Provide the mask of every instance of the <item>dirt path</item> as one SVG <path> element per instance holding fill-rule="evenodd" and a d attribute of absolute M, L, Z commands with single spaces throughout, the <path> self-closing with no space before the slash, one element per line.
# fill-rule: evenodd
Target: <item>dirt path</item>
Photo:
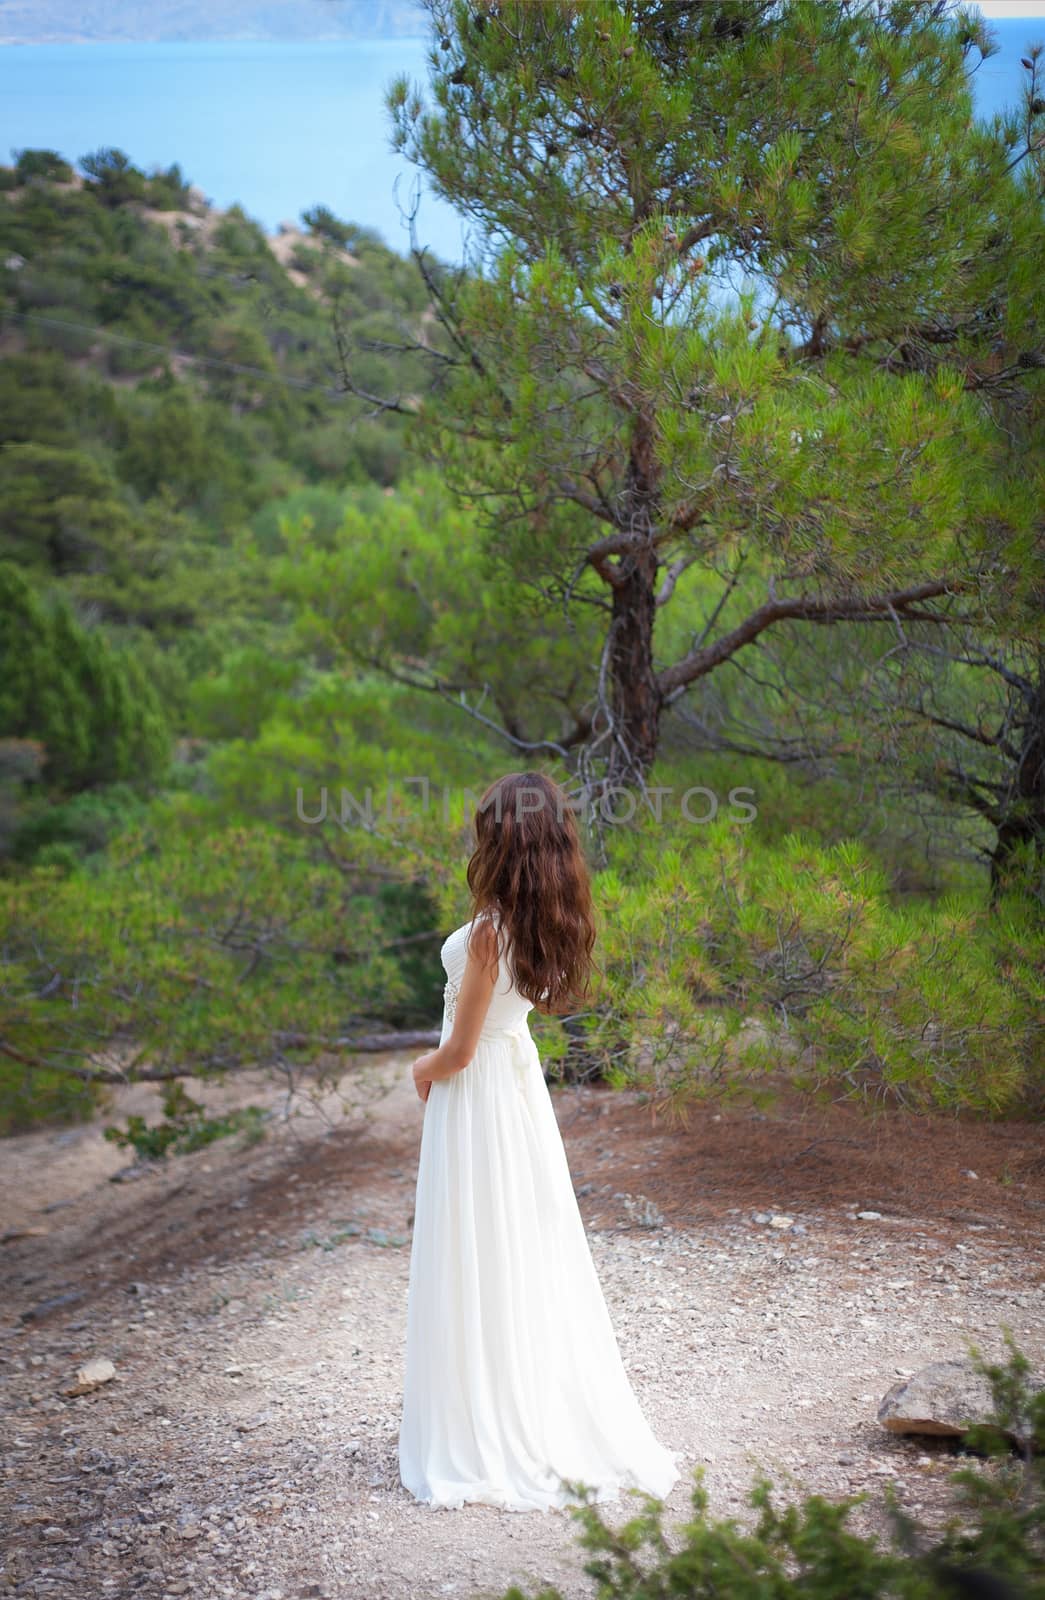
<path fill-rule="evenodd" d="M 512 1515 L 481 1507 L 431 1513 L 398 1485 L 396 1452 L 411 1216 L 421 1113 L 402 1057 L 370 1069 L 377 1096 L 368 1116 L 328 1130 L 316 1119 L 273 1120 L 266 1140 L 248 1149 L 216 1146 L 118 1183 L 108 1181 L 128 1160 L 94 1128 L 23 1136 L 0 1145 L 4 1513 L 0 1595 L 249 1600 L 499 1596 L 512 1580 L 530 1591 L 554 1582 L 568 1599 L 591 1594 L 569 1516 Z M 864 1120 L 846 1109 L 697 1112 L 686 1130 L 667 1131 L 632 1099 L 593 1089 L 554 1090 L 554 1097 L 595 1259 L 633 1384 L 659 1437 L 705 1467 L 713 1513 L 748 1520 L 745 1493 L 759 1467 L 790 1492 L 869 1493 L 853 1527 L 880 1527 L 883 1480 L 931 1517 L 945 1505 L 951 1447 L 897 1441 L 874 1421 L 878 1399 L 898 1375 L 974 1344 L 1000 1357 L 1004 1324 L 1031 1358 L 1045 1359 L 1041 1244 L 1045 1199 L 1040 1131 L 1028 1126 Z M 118 1376 L 91 1395 L 64 1397 L 79 1365 L 108 1357 Z M 243 1081 L 205 1096 L 216 1104 L 278 1102 L 270 1084 Z M 141 1086 L 123 1095 L 117 1110 L 154 1108 L 157 1098 Z M 669 1528 L 690 1510 L 685 1478 L 669 1500 Z"/>

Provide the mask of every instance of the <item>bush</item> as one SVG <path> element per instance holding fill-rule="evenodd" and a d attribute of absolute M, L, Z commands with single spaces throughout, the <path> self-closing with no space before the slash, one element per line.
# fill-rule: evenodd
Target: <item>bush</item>
<path fill-rule="evenodd" d="M 183 175 L 179 164 L 175 163 L 166 170 L 156 170 L 146 182 L 145 197 L 149 205 L 158 210 L 188 210 L 191 202 L 190 185 L 187 179 Z"/>
<path fill-rule="evenodd" d="M 374 883 L 344 876 L 333 864 L 312 859 L 310 838 L 293 843 L 269 829 L 215 828 L 212 813 L 179 796 L 152 804 L 147 824 L 120 833 L 89 866 L 73 872 L 37 866 L 0 875 L 0 991 L 4 996 L 4 1045 L 49 1070 L 78 1068 L 87 1074 L 107 1050 L 133 1039 L 138 1061 L 177 1073 L 218 1074 L 238 1066 L 291 1068 L 339 1081 L 346 1067 L 337 1040 L 380 1024 L 383 1016 L 409 1006 L 413 998 L 389 929 L 408 924 L 415 908 L 387 908 L 376 902 Z"/>
<path fill-rule="evenodd" d="M 301 219 L 304 225 L 313 235 L 340 250 L 354 251 L 362 245 L 369 245 L 380 251 L 387 249 L 378 231 L 355 223 L 343 221 L 323 205 L 317 205 L 302 212 Z"/>
<path fill-rule="evenodd" d="M 103 148 L 81 158 L 80 165 L 88 180 L 88 186 L 105 207 L 115 208 L 131 201 L 143 201 L 146 197 L 146 179 L 144 173 L 134 166 L 124 152 L 113 148 Z"/>
<path fill-rule="evenodd" d="M 104 337 L 105 367 L 108 374 L 116 379 L 138 377 L 166 364 L 166 352 L 157 337 L 157 330 L 149 324 L 140 308 L 133 305 L 127 315 L 109 324 Z"/>
<path fill-rule="evenodd" d="M 5 1137 L 39 1127 L 90 1120 L 104 1098 L 104 1090 L 59 1071 L 41 1071 L 0 1056 L 0 1137 Z"/>
<path fill-rule="evenodd" d="M 852 1508 L 866 1498 L 866 1492 L 834 1504 L 817 1495 L 778 1510 L 772 1501 L 772 1481 L 760 1474 L 748 1500 L 758 1515 L 754 1528 L 746 1532 L 732 1519 L 710 1519 L 702 1466 L 694 1471 L 693 1518 L 682 1527 L 683 1547 L 673 1552 L 663 1534 L 663 1504 L 643 1495 L 643 1509 L 617 1530 L 610 1527 L 582 1485 L 575 1485 L 579 1502 L 570 1511 L 583 1528 L 578 1543 L 593 1554 L 583 1571 L 596 1580 L 598 1600 L 859 1600 L 987 1600 L 1040 1600 L 1045 1592 L 1045 1391 L 1031 1388 L 1027 1362 L 1005 1331 L 1010 1354 L 1005 1366 L 976 1361 L 993 1385 L 996 1424 L 973 1431 L 969 1442 L 997 1460 L 986 1472 L 965 1467 L 951 1475 L 958 1505 L 942 1536 L 920 1527 L 899 1505 L 892 1484 L 884 1490 L 890 1526 L 888 1542 L 857 1535 L 846 1526 Z M 1025 1458 L 1014 1462 L 998 1428 L 1015 1422 L 1030 1425 Z M 563 1600 L 558 1589 L 543 1589 L 536 1600 Z M 527 1600 L 522 1590 L 513 1584 L 502 1600 Z"/>
<path fill-rule="evenodd" d="M 16 828 L 10 846 L 12 858 L 24 864 L 55 865 L 66 863 L 75 866 L 86 856 L 99 852 L 124 829 L 141 820 L 144 802 L 126 783 L 79 794 L 67 801 L 56 804 L 40 803 L 28 809 Z"/>
<path fill-rule="evenodd" d="M 217 1116 L 208 1116 L 204 1106 L 190 1097 L 180 1082 L 175 1080 L 166 1090 L 163 1101 L 163 1121 L 150 1126 L 140 1114 L 130 1114 L 125 1128 L 110 1125 L 103 1130 L 106 1140 L 131 1151 L 141 1160 L 165 1159 L 169 1154 L 188 1154 L 238 1132 L 245 1133 L 247 1142 L 254 1143 L 262 1136 L 267 1113 L 261 1108 L 252 1104 Z"/>
<path fill-rule="evenodd" d="M 884 873 L 862 844 L 850 839 L 827 848 L 806 833 L 772 840 L 725 818 L 698 827 L 667 815 L 608 830 L 608 866 L 594 877 L 604 971 L 589 1031 L 603 1051 L 611 1082 L 638 1084 L 664 1103 L 732 1091 L 782 1070 L 802 1088 L 903 1105 L 913 1110 L 972 1108 L 994 1114 L 1032 1103 L 1040 1087 L 1043 1035 L 1041 988 L 1045 935 L 1032 903 L 1013 897 L 993 915 L 977 901 L 952 896 L 939 903 L 892 903 Z"/>
<path fill-rule="evenodd" d="M 35 179 L 54 182 L 70 182 L 73 177 L 73 170 L 70 164 L 55 151 L 44 149 L 25 149 L 14 153 L 16 158 L 15 173 L 18 184 L 26 184 Z"/>
<path fill-rule="evenodd" d="M 47 602 L 13 564 L 0 563 L 0 738 L 39 740 L 45 751 L 44 781 L 50 788 L 69 793 L 120 780 L 146 782 L 157 777 L 166 765 L 169 745 L 168 731 L 155 693 L 132 657 L 117 652 L 100 633 L 81 627 L 64 601 Z"/>
<path fill-rule="evenodd" d="M 91 353 L 97 338 L 96 331 L 83 322 L 83 311 L 74 306 L 53 305 L 46 311 L 46 321 L 42 318 L 29 325 L 28 342 L 31 349 L 54 350 L 71 359 L 82 359 Z"/>

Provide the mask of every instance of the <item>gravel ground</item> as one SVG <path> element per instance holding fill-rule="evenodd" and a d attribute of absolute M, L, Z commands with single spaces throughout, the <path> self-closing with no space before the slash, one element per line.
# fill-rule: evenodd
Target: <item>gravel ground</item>
<path fill-rule="evenodd" d="M 513 1580 L 529 1592 L 553 1582 L 568 1600 L 593 1594 L 570 1516 L 502 1513 L 486 1506 L 434 1512 L 415 1503 L 399 1484 L 396 1457 L 411 1215 L 421 1114 L 402 1057 L 373 1067 L 374 1100 L 366 1117 L 328 1132 L 318 1120 L 275 1120 L 265 1141 L 246 1149 L 212 1148 L 110 1183 L 126 1160 L 94 1127 L 6 1140 L 2 1182 L 5 1288 L 1 1325 L 4 1543 L 0 1595 L 249 1600 L 498 1596 Z M 867 1493 L 852 1527 L 881 1528 L 884 1480 L 930 1522 L 943 1515 L 955 1455 L 947 1443 L 895 1439 L 874 1420 L 879 1398 L 894 1381 L 932 1359 L 965 1354 L 970 1344 L 1001 1357 L 1003 1325 L 1034 1361 L 1045 1357 L 1040 1238 L 1012 1221 L 947 1222 L 911 1211 L 858 1221 L 859 1194 L 841 1208 L 807 1183 L 789 1194 L 769 1185 L 770 1209 L 720 1204 L 684 1220 L 642 1153 L 645 1120 L 637 1113 L 625 1162 L 636 1192 L 624 1187 L 620 1162 L 599 1184 L 579 1180 L 606 1155 L 603 1110 L 592 1090 L 556 1090 L 555 1097 L 595 1259 L 627 1367 L 656 1434 L 705 1469 L 712 1513 L 752 1520 L 745 1494 L 759 1469 L 775 1477 L 783 1495 Z M 82 1397 L 64 1393 L 86 1360 L 111 1359 L 116 1378 Z M 277 1102 L 271 1086 L 243 1081 L 211 1098 Z M 667 1527 L 686 1520 L 691 1485 L 685 1475 L 668 1502 Z M 152 1104 L 141 1087 L 120 1096 L 119 1112 Z"/>

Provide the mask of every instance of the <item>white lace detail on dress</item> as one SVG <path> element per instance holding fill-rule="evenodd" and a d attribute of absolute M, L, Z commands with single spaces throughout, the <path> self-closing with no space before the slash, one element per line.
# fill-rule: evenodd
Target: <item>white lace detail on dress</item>
<path fill-rule="evenodd" d="M 459 991 L 458 987 L 452 979 L 448 979 L 444 988 L 444 1006 L 447 1020 L 452 1023 L 454 1019 Z"/>

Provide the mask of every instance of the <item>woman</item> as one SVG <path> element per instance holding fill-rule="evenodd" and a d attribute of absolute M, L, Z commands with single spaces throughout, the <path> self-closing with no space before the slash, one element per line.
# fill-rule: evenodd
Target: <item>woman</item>
<path fill-rule="evenodd" d="M 564 793 L 541 773 L 525 772 L 503 777 L 485 792 L 475 818 L 476 847 L 466 872 L 476 914 L 447 938 L 440 951 L 448 977 L 440 1045 L 414 1062 L 413 1080 L 425 1104 L 410 1267 L 403 1415 L 399 1439 L 400 1479 L 417 1499 L 442 1508 L 478 1502 L 510 1510 L 559 1509 L 578 1501 L 580 1485 L 604 1502 L 633 1487 L 664 1498 L 679 1477 L 674 1457 L 652 1434 L 626 1376 L 583 1227 L 556 1118 L 526 1017 L 532 1007 L 551 1015 L 575 1009 L 588 990 L 595 933 L 587 872 L 573 816 Z"/>

